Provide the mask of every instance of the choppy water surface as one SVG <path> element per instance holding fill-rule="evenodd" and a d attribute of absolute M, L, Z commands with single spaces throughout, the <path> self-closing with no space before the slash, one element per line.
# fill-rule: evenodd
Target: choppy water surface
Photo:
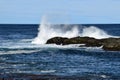
<path fill-rule="evenodd" d="M 63 76 L 61 75 L 68 76 L 76 76 L 95 77 L 99 77 L 107 79 L 120 79 L 120 52 L 116 52 L 106 51 L 102 50 L 100 47 L 92 48 L 91 47 L 85 48 L 79 48 L 78 45 L 68 45 L 64 46 L 50 45 L 30 44 L 37 35 L 38 31 L 37 32 L 38 25 L 0 25 L 0 74 L 22 73 L 28 74 L 26 73 L 41 75 L 41 74 L 54 75 Z M 120 36 L 120 25 L 95 25 L 99 28 L 105 31 L 109 34 L 115 36 Z"/>

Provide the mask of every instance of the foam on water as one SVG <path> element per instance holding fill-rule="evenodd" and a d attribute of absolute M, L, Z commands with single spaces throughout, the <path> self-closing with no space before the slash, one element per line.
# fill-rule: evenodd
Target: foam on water
<path fill-rule="evenodd" d="M 93 52 L 97 51 L 101 51 L 101 47 L 93 47 L 95 48 L 91 47 L 78 47 L 81 46 L 85 45 L 83 44 L 74 44 L 66 45 L 62 46 L 64 45 L 49 44 L 35 44 L 25 43 L 21 45 L 15 44 L 17 45 L 7 46 L 0 46 L 0 55 L 7 54 L 19 54 L 23 53 L 27 54 L 37 52 L 43 51 L 46 50 L 44 51 L 49 50 L 54 50 L 52 49 L 56 50 L 60 49 L 65 50 L 73 49 L 75 50 L 79 50 L 82 51 L 80 50 L 87 51 L 93 51 Z"/>
<path fill-rule="evenodd" d="M 52 73 L 56 72 L 56 70 L 41 70 L 42 73 Z"/>
<path fill-rule="evenodd" d="M 17 54 L 26 53 L 24 54 L 30 53 L 39 52 L 41 50 L 12 50 L 8 51 L 0 51 L 0 55 L 7 54 Z"/>
<path fill-rule="evenodd" d="M 32 44 L 45 44 L 47 40 L 53 37 L 58 37 L 56 36 L 62 37 L 66 37 L 68 38 L 80 36 L 85 37 L 83 36 L 93 37 L 99 39 L 103 38 L 114 37 L 112 36 L 107 34 L 105 31 L 94 26 L 86 27 L 80 26 L 82 27 L 74 26 L 70 27 L 68 24 L 66 27 L 66 25 L 62 27 L 57 27 L 60 25 L 53 25 L 48 22 L 45 16 L 44 18 L 43 16 L 41 24 L 38 29 L 38 31 L 39 31 L 37 36 L 32 42 Z"/>

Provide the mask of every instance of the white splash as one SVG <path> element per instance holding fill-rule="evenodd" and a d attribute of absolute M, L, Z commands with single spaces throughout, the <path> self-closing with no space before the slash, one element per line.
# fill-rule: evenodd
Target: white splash
<path fill-rule="evenodd" d="M 41 23 L 41 26 L 40 24 L 38 31 L 39 29 L 38 36 L 31 42 L 34 44 L 45 44 L 47 40 L 53 37 L 54 37 L 58 36 L 71 38 L 72 37 L 79 36 L 79 31 L 77 26 L 73 27 L 72 27 L 70 30 L 68 26 L 65 26 L 62 28 L 59 27 L 58 29 L 58 27 L 47 22 L 45 17 L 43 17 L 43 19 Z"/>
<path fill-rule="evenodd" d="M 105 31 L 94 26 L 89 26 L 91 27 L 84 27 L 81 34 L 80 35 L 84 37 L 84 36 L 93 37 L 97 39 L 108 38 L 113 36 L 107 34 Z"/>
<path fill-rule="evenodd" d="M 59 25 L 53 25 L 48 22 L 45 16 L 44 18 L 43 16 L 41 24 L 38 29 L 38 31 L 39 31 L 37 36 L 32 42 L 32 44 L 45 44 L 47 40 L 53 37 L 58 37 L 56 36 L 62 37 L 66 37 L 68 38 L 80 36 L 83 37 L 85 36 L 92 37 L 99 39 L 103 38 L 114 37 L 112 36 L 107 34 L 105 31 L 94 26 L 86 27 L 81 27 L 83 26 L 79 27 L 75 26 L 70 27 L 69 25 L 65 25 L 62 27 Z M 79 29 L 80 27 L 81 29 L 81 30 Z"/>

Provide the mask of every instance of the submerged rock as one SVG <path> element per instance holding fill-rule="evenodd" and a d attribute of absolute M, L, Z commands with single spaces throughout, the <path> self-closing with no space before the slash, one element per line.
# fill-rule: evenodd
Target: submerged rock
<path fill-rule="evenodd" d="M 85 44 L 86 47 L 97 47 L 104 46 L 102 48 L 105 50 L 116 51 L 120 51 L 120 38 L 111 38 L 101 39 L 97 39 L 90 37 L 81 37 L 77 36 L 79 37 L 68 38 L 62 37 L 55 37 L 50 39 L 45 43 L 48 44 L 53 44 L 62 45 L 77 44 Z"/>

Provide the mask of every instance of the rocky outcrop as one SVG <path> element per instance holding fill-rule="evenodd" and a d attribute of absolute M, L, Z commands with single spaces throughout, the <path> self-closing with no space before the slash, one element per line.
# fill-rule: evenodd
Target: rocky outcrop
<path fill-rule="evenodd" d="M 108 39 L 104 39 L 103 42 L 103 49 L 105 50 L 116 51 L 120 51 L 120 38 L 106 38 Z"/>
<path fill-rule="evenodd" d="M 92 47 L 97 46 L 101 46 L 101 43 L 98 42 L 100 41 L 94 38 L 86 37 L 75 37 L 73 38 L 67 39 L 63 41 L 63 45 L 74 44 L 86 44 L 84 45 L 88 47 L 91 46 Z"/>
<path fill-rule="evenodd" d="M 50 39 L 45 43 L 48 44 L 53 44 L 62 45 L 77 44 L 85 44 L 86 47 L 97 47 L 104 46 L 102 48 L 105 50 L 116 51 L 120 51 L 120 38 L 111 38 L 101 39 L 97 39 L 90 37 L 75 37 L 71 38 L 59 37 L 55 37 Z"/>
<path fill-rule="evenodd" d="M 59 45 L 64 43 L 65 40 L 68 40 L 68 38 L 59 37 L 56 37 L 52 38 L 48 40 L 47 40 L 46 44 L 55 44 Z"/>

